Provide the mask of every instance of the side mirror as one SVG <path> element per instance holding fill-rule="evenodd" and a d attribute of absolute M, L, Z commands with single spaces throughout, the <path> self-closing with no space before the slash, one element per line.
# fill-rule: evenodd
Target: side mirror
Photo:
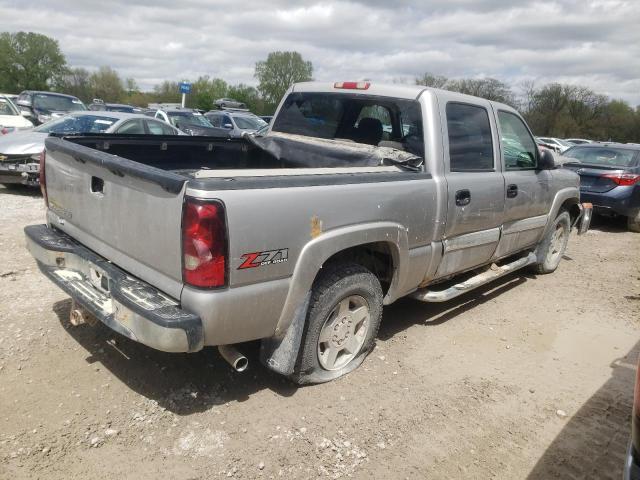
<path fill-rule="evenodd" d="M 540 155 L 538 161 L 538 170 L 550 170 L 555 168 L 555 160 L 553 155 L 550 150 L 544 149 L 540 149 Z"/>
<path fill-rule="evenodd" d="M 27 109 L 22 109 L 21 107 L 20 112 L 20 114 L 24 117 L 31 117 L 33 116 L 31 111 Z"/>
<path fill-rule="evenodd" d="M 229 123 L 225 123 L 223 126 L 223 128 L 228 129 L 233 129 L 233 125 Z"/>

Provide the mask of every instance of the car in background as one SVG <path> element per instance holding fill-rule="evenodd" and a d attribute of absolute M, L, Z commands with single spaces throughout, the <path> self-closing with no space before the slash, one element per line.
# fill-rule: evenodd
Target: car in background
<path fill-rule="evenodd" d="M 559 153 L 562 153 L 573 145 L 561 139 L 553 137 L 538 137 L 541 141 L 553 147 L 554 150 Z"/>
<path fill-rule="evenodd" d="M 607 144 L 591 143 L 572 147 L 561 155 L 562 168 L 571 169 L 580 175 L 580 191 L 581 201 L 593 203 L 594 214 L 626 217 L 628 229 L 635 232 L 640 232 L 640 146 L 620 144 Z"/>
<path fill-rule="evenodd" d="M 20 109 L 22 115 L 28 118 L 35 126 L 63 116 L 70 112 L 87 110 L 87 108 L 79 98 L 73 96 L 54 92 L 38 91 L 22 91 L 18 97 L 17 104 Z"/>
<path fill-rule="evenodd" d="M 33 127 L 32 123 L 22 115 L 17 107 L 13 102 L 8 95 L 0 94 L 0 135 L 4 135 L 19 130 L 29 129 Z"/>
<path fill-rule="evenodd" d="M 102 101 L 96 101 L 99 99 L 94 99 L 93 103 L 88 106 L 88 109 L 92 111 L 108 111 L 128 113 L 141 113 L 142 110 L 133 106 L 125 104 L 110 103 L 106 103 Z"/>
<path fill-rule="evenodd" d="M 592 140 L 577 138 L 570 138 L 568 139 L 564 139 L 564 141 L 573 145 L 580 145 L 585 144 L 596 143 Z"/>
<path fill-rule="evenodd" d="M 272 121 L 273 117 L 274 116 L 270 115 L 265 116 L 263 115 L 258 117 L 260 118 L 268 124 Z"/>
<path fill-rule="evenodd" d="M 192 109 L 186 108 L 168 108 L 157 110 L 153 118 L 161 120 L 179 129 L 187 134 L 195 136 L 208 136 L 228 138 L 230 135 L 225 129 L 217 128 L 209 122 L 207 118 L 200 113 Z"/>
<path fill-rule="evenodd" d="M 143 115 L 118 112 L 102 112 L 84 111 L 66 115 L 26 131 L 21 131 L 0 137 L 0 183 L 7 184 L 22 184 L 36 187 L 39 183 L 39 157 L 44 148 L 45 139 L 51 133 L 61 135 L 99 133 L 110 133 L 126 135 L 186 135 L 174 127 L 156 119 L 151 119 Z"/>
<path fill-rule="evenodd" d="M 258 131 L 269 124 L 256 115 L 249 112 L 224 110 L 220 111 L 213 110 L 205 114 L 206 118 L 216 127 L 224 129 L 233 138 L 240 138 L 245 133 L 254 133 Z"/>
<path fill-rule="evenodd" d="M 245 103 L 229 98 L 220 98 L 213 102 L 216 107 L 220 109 L 230 108 L 233 109 L 240 109 L 247 110 L 247 107 Z"/>

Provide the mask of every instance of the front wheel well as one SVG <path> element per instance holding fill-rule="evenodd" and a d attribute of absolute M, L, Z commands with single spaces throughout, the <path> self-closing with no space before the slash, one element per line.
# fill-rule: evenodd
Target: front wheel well
<path fill-rule="evenodd" d="M 564 201 L 559 210 L 558 214 L 564 210 L 565 210 L 569 213 L 571 220 L 572 227 L 580 214 L 579 200 L 572 198 Z"/>
<path fill-rule="evenodd" d="M 394 273 L 394 263 L 390 244 L 386 242 L 374 242 L 351 247 L 334 254 L 324 262 L 322 268 L 329 268 L 333 266 L 348 263 L 356 263 L 366 268 L 374 274 L 380 282 L 384 295 L 388 291 L 392 281 Z"/>

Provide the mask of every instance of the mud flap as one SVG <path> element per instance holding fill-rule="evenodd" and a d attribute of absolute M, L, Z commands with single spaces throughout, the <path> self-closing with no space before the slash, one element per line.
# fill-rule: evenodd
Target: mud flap
<path fill-rule="evenodd" d="M 293 373 L 298 355 L 310 300 L 311 292 L 308 292 L 304 299 L 303 303 L 296 309 L 293 320 L 287 330 L 284 336 L 280 338 L 274 337 L 267 338 L 262 340 L 260 350 L 260 359 L 261 363 L 271 370 L 283 375 L 289 375 Z"/>

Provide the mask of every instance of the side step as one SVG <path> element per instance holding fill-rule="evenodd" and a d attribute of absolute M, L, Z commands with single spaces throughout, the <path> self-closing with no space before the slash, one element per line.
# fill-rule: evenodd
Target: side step
<path fill-rule="evenodd" d="M 409 297 L 425 302 L 442 302 L 447 301 L 456 297 L 507 274 L 532 264 L 536 263 L 537 259 L 535 254 L 531 251 L 527 256 L 514 261 L 494 269 L 489 269 L 461 283 L 456 284 L 444 290 L 439 291 L 424 289 L 419 290 L 409 295 Z"/>

